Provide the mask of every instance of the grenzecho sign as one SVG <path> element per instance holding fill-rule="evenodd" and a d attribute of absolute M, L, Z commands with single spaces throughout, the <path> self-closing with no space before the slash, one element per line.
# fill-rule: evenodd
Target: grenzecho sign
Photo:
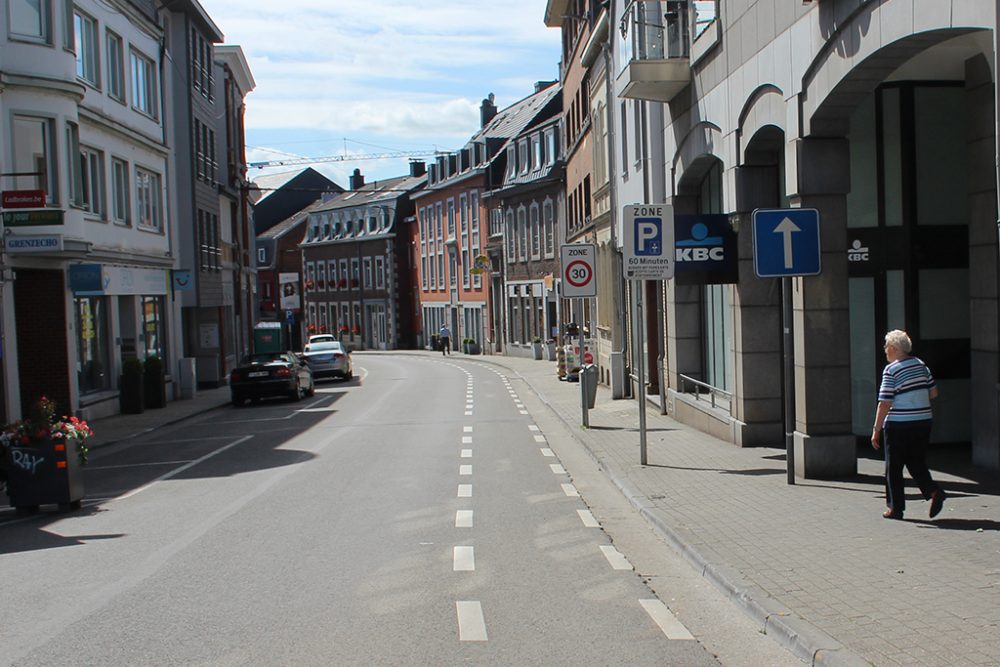
<path fill-rule="evenodd" d="M 623 258 L 623 269 L 624 277 L 629 280 L 666 280 L 673 277 L 675 264 L 674 231 L 674 219 L 672 206 L 664 204 L 633 204 L 624 207 L 623 217 L 624 235 Z"/>

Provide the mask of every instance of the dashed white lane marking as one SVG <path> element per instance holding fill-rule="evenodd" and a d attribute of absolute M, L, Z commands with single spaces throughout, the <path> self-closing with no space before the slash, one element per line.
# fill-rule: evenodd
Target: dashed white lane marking
<path fill-rule="evenodd" d="M 457 497 L 464 498 L 472 497 L 472 484 L 460 484 L 458 486 Z"/>
<path fill-rule="evenodd" d="M 466 416 L 472 416 L 473 412 L 469 410 L 468 410 L 463 414 Z"/>
<path fill-rule="evenodd" d="M 540 448 L 540 451 L 544 457 L 554 457 L 554 452 L 549 448 Z"/>
<path fill-rule="evenodd" d="M 460 468 L 460 473 L 459 471 L 460 476 L 465 476 L 472 475 L 472 465 L 461 465 Z"/>
<path fill-rule="evenodd" d="M 664 603 L 657 599 L 640 599 L 638 603 L 642 606 L 668 639 L 675 640 L 693 640 L 694 638 L 684 625 L 680 623 Z"/>
<path fill-rule="evenodd" d="M 459 641 L 487 641 L 488 639 L 481 603 L 478 601 L 457 601 L 456 605 L 459 629 Z"/>
<path fill-rule="evenodd" d="M 537 425 L 531 424 L 527 426 L 529 430 L 534 432 L 538 432 L 541 430 L 540 429 Z"/>
<path fill-rule="evenodd" d="M 561 464 L 550 464 L 551 471 L 555 474 L 566 474 L 566 471 Z"/>
<path fill-rule="evenodd" d="M 462 439 L 462 443 L 465 444 L 471 444 L 472 442 L 472 437 L 470 436 L 463 436 Z"/>
<path fill-rule="evenodd" d="M 468 433 L 472 433 L 473 431 L 473 427 L 471 426 L 464 426 L 463 428 L 463 432 Z"/>
<path fill-rule="evenodd" d="M 455 546 L 453 554 L 453 571 L 475 571 L 474 547 L 470 546 Z"/>
<path fill-rule="evenodd" d="M 473 528 L 473 510 L 456 510 L 455 527 L 458 528 Z"/>
<path fill-rule="evenodd" d="M 567 497 L 578 497 L 579 493 L 573 484 L 561 484 L 561 487 Z"/>
<path fill-rule="evenodd" d="M 540 435 L 535 435 L 534 437 L 534 441 L 538 443 L 544 443 L 546 442 L 546 438 L 544 436 Z"/>
<path fill-rule="evenodd" d="M 599 547 L 613 569 L 618 570 L 632 570 L 633 568 L 627 559 L 612 545 L 602 545 Z"/>
<path fill-rule="evenodd" d="M 598 528 L 601 526 L 590 510 L 576 510 L 585 527 L 594 528 Z"/>
<path fill-rule="evenodd" d="M 519 409 L 519 413 L 523 415 L 525 415 L 529 414 L 527 410 L 522 410 L 524 409 L 520 410 Z"/>
<path fill-rule="evenodd" d="M 461 452 L 460 457 L 463 458 L 471 458 L 472 456 L 472 449 L 462 449 Z"/>

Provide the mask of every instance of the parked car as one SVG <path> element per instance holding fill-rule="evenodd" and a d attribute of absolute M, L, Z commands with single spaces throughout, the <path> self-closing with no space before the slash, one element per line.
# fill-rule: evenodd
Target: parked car
<path fill-rule="evenodd" d="M 304 347 L 303 356 L 310 368 L 314 377 L 338 377 L 349 381 L 353 376 L 353 367 L 350 352 L 338 341 L 322 342 L 311 342 Z"/>
<path fill-rule="evenodd" d="M 292 352 L 256 354 L 246 359 L 242 365 L 232 371 L 230 375 L 231 400 L 234 406 L 241 406 L 248 399 L 256 400 L 267 397 L 287 397 L 294 401 L 300 400 L 303 395 L 312 396 L 315 392 L 314 378 L 305 360 Z"/>
<path fill-rule="evenodd" d="M 332 334 L 325 333 L 323 334 L 316 334 L 310 335 L 308 339 L 308 343 L 325 342 L 336 342 L 338 339 Z"/>

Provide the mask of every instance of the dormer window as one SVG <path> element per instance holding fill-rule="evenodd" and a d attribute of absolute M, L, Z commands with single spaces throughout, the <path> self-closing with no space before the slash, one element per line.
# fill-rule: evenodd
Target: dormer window
<path fill-rule="evenodd" d="M 519 142 L 518 147 L 518 159 L 519 173 L 525 174 L 529 171 L 529 166 L 528 143 L 526 139 Z"/>
<path fill-rule="evenodd" d="M 545 131 L 545 152 L 546 164 L 550 165 L 554 163 L 558 154 L 555 128 L 551 128 Z"/>
<path fill-rule="evenodd" d="M 540 168 L 543 163 L 542 156 L 542 145 L 541 136 L 536 134 L 531 138 L 532 154 L 532 167 L 536 169 Z"/>
<path fill-rule="evenodd" d="M 506 151 L 506 157 L 507 161 L 505 178 L 509 179 L 515 175 L 517 166 L 516 157 L 516 151 L 514 145 L 509 145 Z"/>

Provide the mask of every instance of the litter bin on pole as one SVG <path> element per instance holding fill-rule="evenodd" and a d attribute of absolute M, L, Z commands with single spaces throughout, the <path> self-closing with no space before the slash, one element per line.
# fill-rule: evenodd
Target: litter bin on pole
<path fill-rule="evenodd" d="M 585 390 L 588 409 L 592 409 L 595 407 L 597 388 L 597 366 L 593 364 L 583 364 L 580 370 L 581 376 L 584 380 L 581 384 L 581 391 Z"/>

